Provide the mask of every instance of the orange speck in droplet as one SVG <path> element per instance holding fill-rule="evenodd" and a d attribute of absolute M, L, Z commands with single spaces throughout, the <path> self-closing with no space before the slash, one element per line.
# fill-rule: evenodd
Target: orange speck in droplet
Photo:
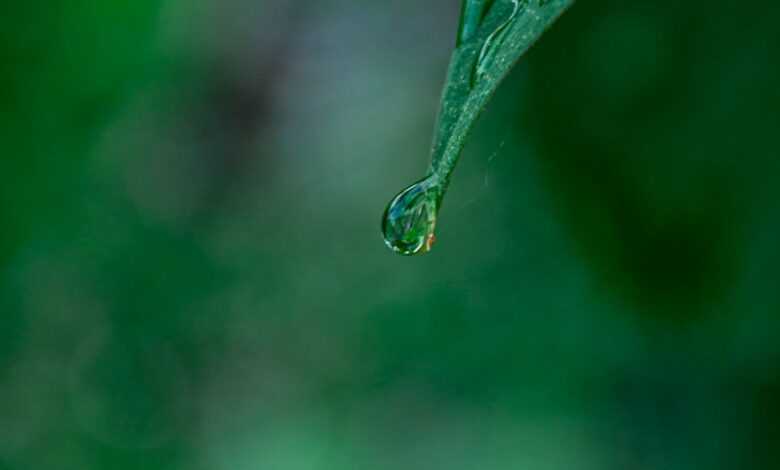
<path fill-rule="evenodd" d="M 430 251 L 432 247 L 436 240 L 435 234 L 431 233 L 427 238 L 425 248 L 426 246 L 426 251 Z"/>

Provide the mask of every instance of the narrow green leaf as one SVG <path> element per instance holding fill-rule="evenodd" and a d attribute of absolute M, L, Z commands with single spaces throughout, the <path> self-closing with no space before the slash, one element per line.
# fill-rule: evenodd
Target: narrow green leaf
<path fill-rule="evenodd" d="M 424 179 L 403 191 L 390 202 L 385 213 L 382 227 L 386 244 L 397 253 L 409 255 L 429 251 L 433 243 L 436 217 L 454 169 L 472 127 L 503 79 L 524 54 L 568 7 L 573 4 L 575 0 L 464 0 L 456 45 L 449 68 L 434 136 L 429 171 Z"/>

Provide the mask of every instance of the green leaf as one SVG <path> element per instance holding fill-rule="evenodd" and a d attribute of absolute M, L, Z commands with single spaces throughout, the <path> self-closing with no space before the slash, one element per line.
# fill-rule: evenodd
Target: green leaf
<path fill-rule="evenodd" d="M 506 75 L 525 53 L 567 8 L 573 4 L 575 0 L 464 0 L 463 17 L 458 46 L 453 53 L 444 89 L 433 145 L 430 173 L 436 173 L 446 185 L 465 144 L 470 130 Z M 472 30 L 476 31 L 470 35 L 462 35 Z M 474 21 L 479 21 L 475 28 Z"/>
<path fill-rule="evenodd" d="M 504 78 L 524 54 L 568 7 L 573 4 L 575 0 L 464 0 L 456 45 L 448 71 L 433 141 L 430 169 L 424 179 L 399 193 L 388 206 L 383 219 L 382 229 L 387 246 L 401 254 L 409 255 L 429 251 L 433 243 L 436 217 L 454 169 L 471 129 Z"/>

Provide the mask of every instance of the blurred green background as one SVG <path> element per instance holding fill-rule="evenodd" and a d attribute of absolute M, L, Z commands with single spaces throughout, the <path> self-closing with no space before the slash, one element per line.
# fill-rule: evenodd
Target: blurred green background
<path fill-rule="evenodd" d="M 33 0 L 4 5 L 0 21 L 0 470 L 175 469 L 189 470 L 308 469 L 700 469 L 777 468 L 780 455 L 780 248 L 780 7 L 777 2 L 681 2 L 582 0 L 556 24 L 510 76 L 476 128 L 441 212 L 437 247 L 419 259 L 395 256 L 382 245 L 379 219 L 390 196 L 422 175 L 459 10 L 458 0 L 367 2 L 339 0 Z"/>

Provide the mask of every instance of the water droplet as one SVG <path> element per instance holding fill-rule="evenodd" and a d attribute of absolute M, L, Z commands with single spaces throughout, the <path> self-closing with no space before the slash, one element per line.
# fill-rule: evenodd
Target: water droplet
<path fill-rule="evenodd" d="M 387 247 L 400 254 L 407 255 L 429 252 L 435 240 L 434 234 L 437 214 L 440 198 L 440 185 L 436 176 L 429 176 L 399 193 L 389 204 L 385 212 L 382 223 L 382 230 Z"/>
<path fill-rule="evenodd" d="M 521 6 L 525 6 L 526 0 L 512 0 L 513 5 L 513 9 L 510 15 L 485 41 L 479 53 L 477 61 L 475 65 L 471 80 L 472 89 L 476 84 L 484 75 L 490 66 L 498 50 L 504 39 L 505 34 L 509 27 L 515 20 L 521 10 Z"/>

